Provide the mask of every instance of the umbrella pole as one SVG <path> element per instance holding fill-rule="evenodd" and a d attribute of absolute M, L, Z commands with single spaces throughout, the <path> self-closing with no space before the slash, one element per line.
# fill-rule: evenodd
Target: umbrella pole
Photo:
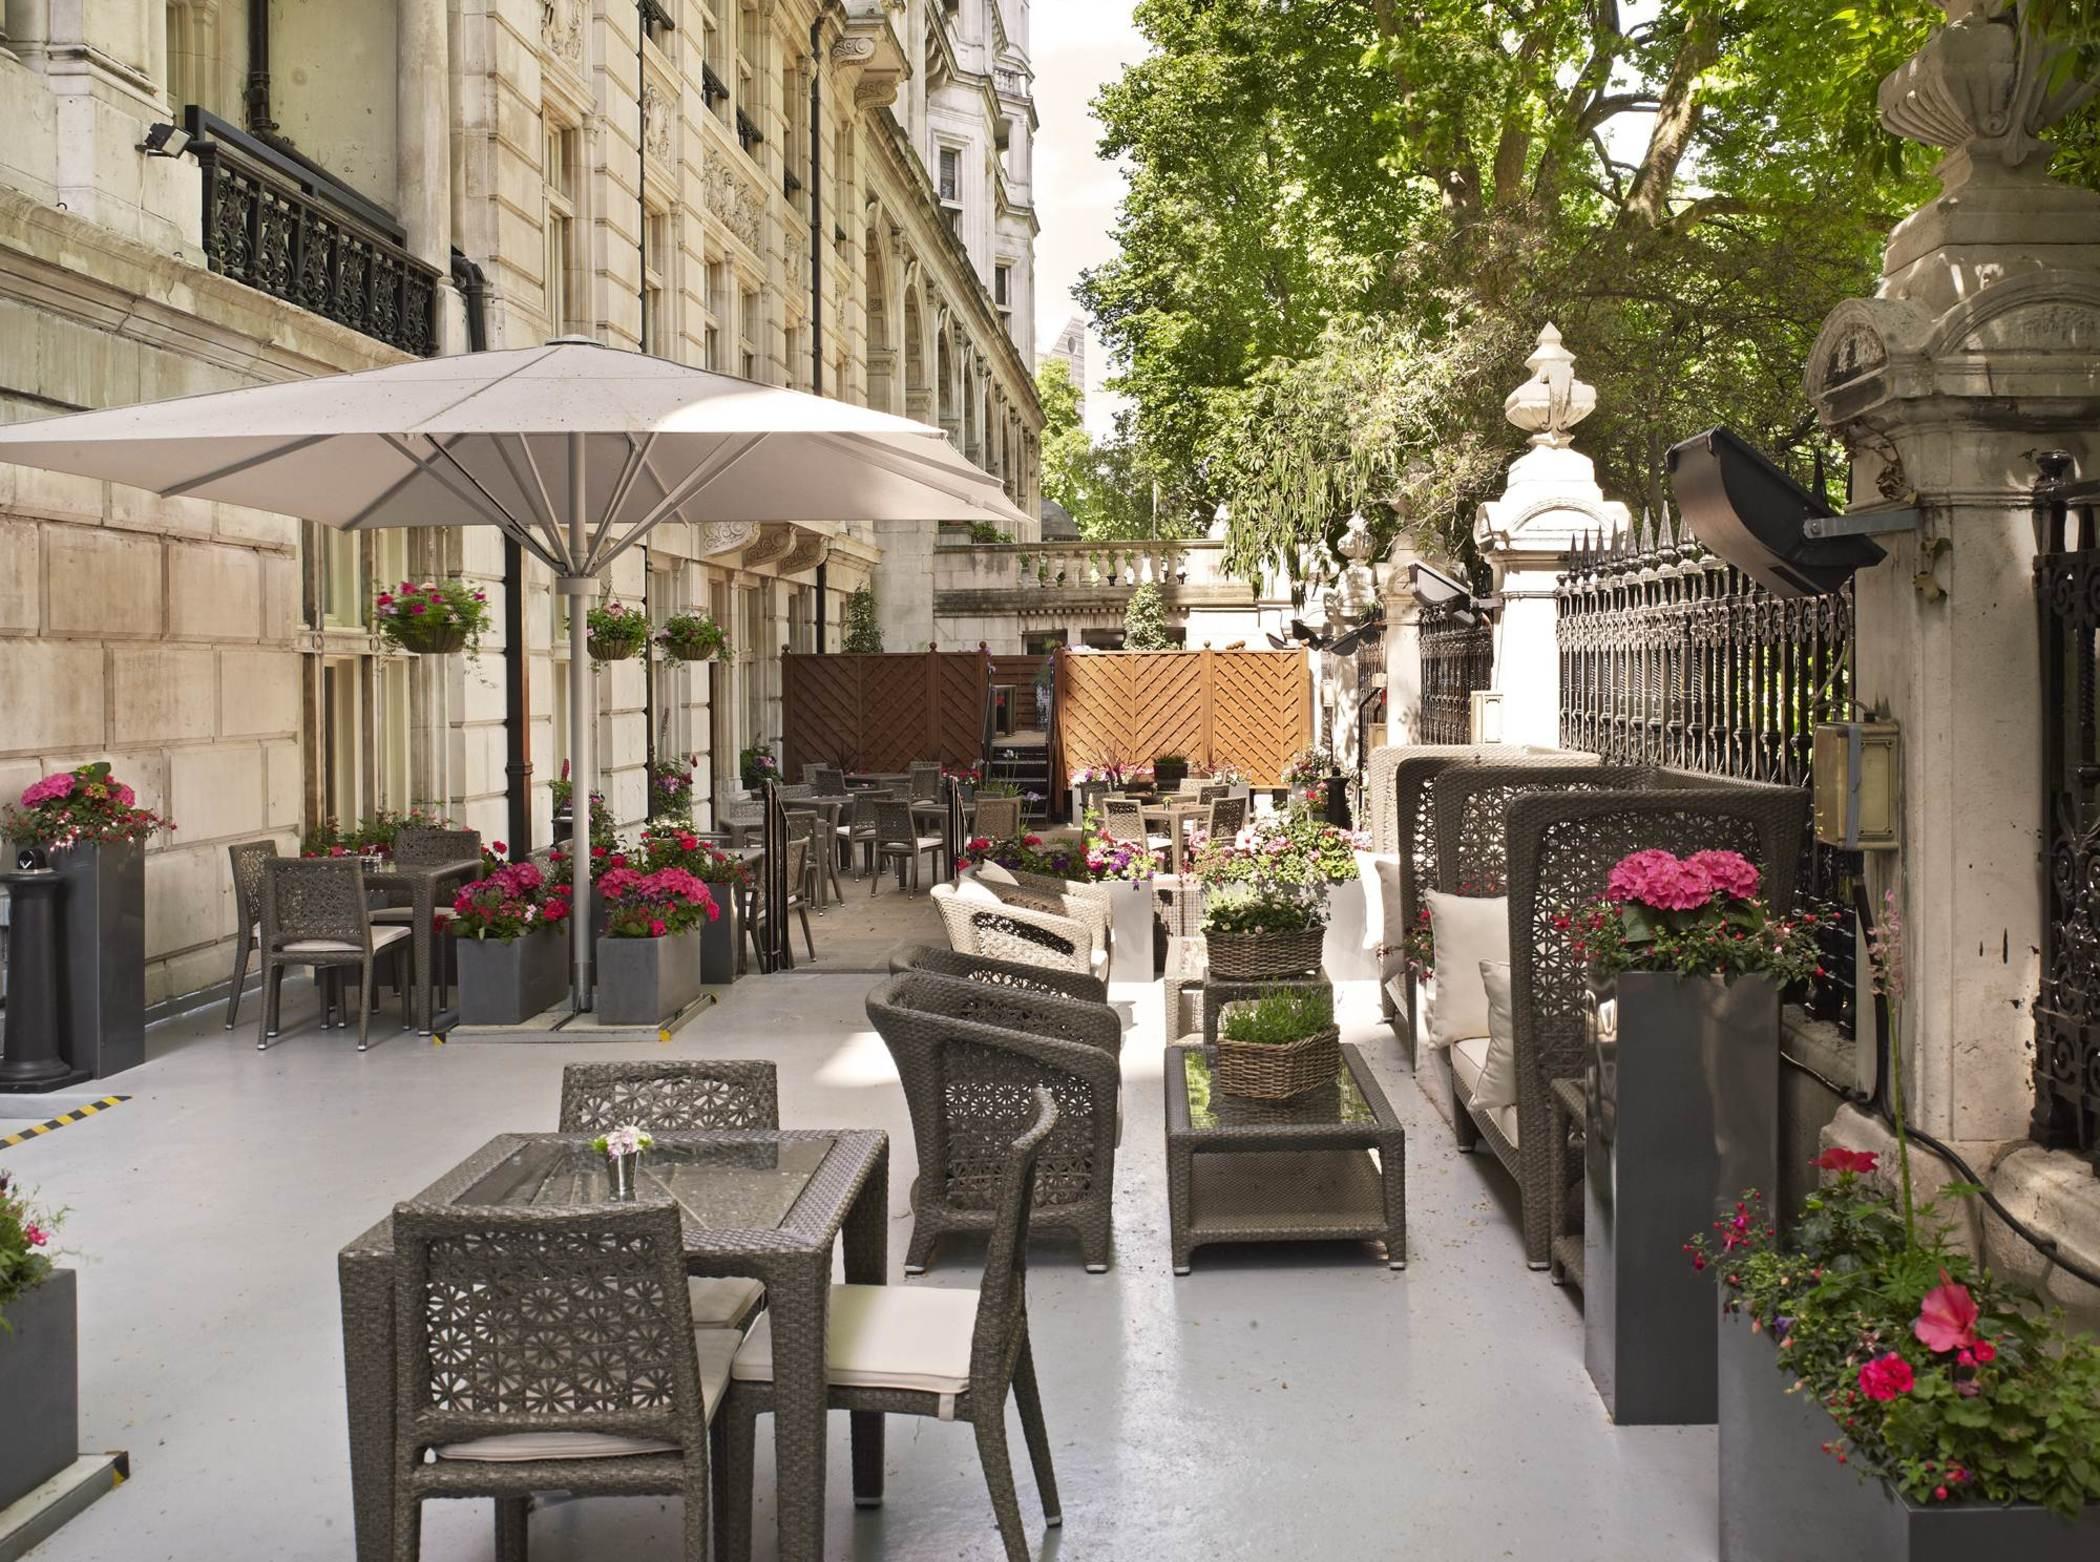
<path fill-rule="evenodd" d="M 593 1008 L 593 949 L 591 805 L 596 779 L 592 713 L 589 708 L 593 686 L 589 665 L 587 612 L 597 592 L 597 581 L 590 576 L 565 576 L 557 583 L 569 606 L 570 751 L 572 756 L 572 852 L 575 980 L 571 1003 L 577 1014 Z M 580 567 L 588 552 L 585 513 L 586 498 L 584 436 L 573 432 L 569 437 L 569 556 L 572 569 Z"/>

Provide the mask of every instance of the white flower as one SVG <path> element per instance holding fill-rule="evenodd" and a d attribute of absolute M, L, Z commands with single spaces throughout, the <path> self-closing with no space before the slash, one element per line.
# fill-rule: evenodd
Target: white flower
<path fill-rule="evenodd" d="M 610 1157 L 622 1157 L 638 1153 L 653 1146 L 653 1138 L 637 1126 L 629 1124 L 613 1129 L 604 1136 L 604 1152 Z"/>

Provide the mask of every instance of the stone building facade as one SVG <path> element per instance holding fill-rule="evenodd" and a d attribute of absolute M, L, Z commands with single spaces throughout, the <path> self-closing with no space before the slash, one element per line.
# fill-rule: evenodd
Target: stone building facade
<path fill-rule="evenodd" d="M 0 108 L 17 130 L 0 149 L 0 407 L 12 419 L 392 363 L 424 353 L 524 346 L 567 333 L 936 422 L 1032 516 L 1038 503 L 1027 0 L 393 0 L 334 6 L 286 0 L 7 0 L 0 36 Z M 268 834 L 288 849 L 315 822 L 425 804 L 497 838 L 516 837 L 515 782 L 533 841 L 544 843 L 566 742 L 566 644 L 546 572 L 508 559 L 495 532 L 331 534 L 293 520 L 0 466 L 0 795 L 50 769 L 104 755 L 180 828 L 148 855 L 149 994 L 157 1002 L 224 981 L 235 920 L 225 846 Z M 778 740 L 781 650 L 837 648 L 847 594 L 872 581 L 893 648 L 934 637 L 924 579 L 936 529 L 800 526 L 755 530 L 672 526 L 617 567 L 613 590 L 652 613 L 712 612 L 739 654 L 701 667 L 625 663 L 596 673 L 608 801 L 623 823 L 645 816 L 649 758 L 698 755 L 700 819 L 746 746 Z M 484 584 L 497 621 L 477 660 L 391 654 L 369 628 L 371 595 L 386 583 L 454 572 Z"/>

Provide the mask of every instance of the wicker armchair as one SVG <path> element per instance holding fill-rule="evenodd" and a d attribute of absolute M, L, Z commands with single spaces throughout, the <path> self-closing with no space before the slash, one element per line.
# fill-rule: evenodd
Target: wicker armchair
<path fill-rule="evenodd" d="M 1611 867 L 1632 851 L 1658 846 L 1681 854 L 1706 848 L 1736 849 L 1762 868 L 1766 895 L 1777 905 L 1789 905 L 1805 835 L 1807 800 L 1800 790 L 1653 770 L 1605 770 L 1602 776 L 1626 789 L 1614 790 L 1567 773 L 1547 778 L 1534 767 L 1482 767 L 1438 782 L 1439 879 L 1451 891 L 1500 871 L 1509 899 L 1512 1001 L 1517 1087 L 1512 1133 L 1493 1114 L 1456 1102 L 1462 1148 L 1485 1144 L 1517 1180 L 1521 1192 L 1526 1260 L 1535 1270 L 1548 1267 L 1551 1240 L 1550 1091 L 1554 1080 L 1583 1073 L 1585 965 L 1573 952 L 1574 929 L 1555 925 L 1556 916 L 1601 896 Z"/>
<path fill-rule="evenodd" d="M 1004 902 L 1082 922 L 1090 927 L 1096 947 L 1104 950 L 1109 947 L 1113 913 L 1105 888 L 1098 883 L 1074 881 L 1025 871 L 1004 870 L 1013 883 L 1003 883 L 996 877 L 980 877 L 980 881 Z"/>
<path fill-rule="evenodd" d="M 679 1214 L 669 1202 L 582 1210 L 402 1205 L 394 1215 L 396 1353 L 394 1562 L 414 1562 L 420 1551 L 420 1504 L 434 1498 L 495 1498 L 495 1555 L 506 1562 L 523 1560 L 531 1494 L 682 1495 L 685 1562 L 707 1562 L 710 1530 L 708 1427 L 742 1335 L 732 1330 L 695 1331 L 689 1312 Z"/>
<path fill-rule="evenodd" d="M 910 1112 L 919 1170 L 911 1195 L 914 1223 L 904 1265 L 907 1274 L 923 1273 L 945 1233 L 990 1230 L 996 1218 L 998 1186 L 1017 1130 L 1026 1126 L 1033 1089 L 1046 1087 L 1059 1103 L 1060 1125 L 1049 1145 L 1033 1211 L 1036 1225 L 1075 1234 L 1088 1272 L 1103 1273 L 1110 1262 L 1114 1168 L 1121 1113 L 1120 1020 L 1110 1008 L 924 973 L 893 977 L 869 994 L 866 1011 L 896 1062 Z"/>
<path fill-rule="evenodd" d="M 1098 1004 L 1107 1002 L 1107 985 L 1098 978 L 1076 972 L 1059 970 L 1032 963 L 1020 963 L 971 955 L 924 944 L 891 955 L 890 974 L 901 975 L 916 971 Z"/>
<path fill-rule="evenodd" d="M 1039 1089 L 1034 1100 L 1035 1119 L 1009 1147 L 998 1184 L 982 1286 L 979 1291 L 875 1286 L 834 1286 L 828 1306 L 835 1323 L 827 1341 L 828 1404 L 838 1410 L 933 1417 L 972 1424 L 1007 1562 L 1030 1559 L 1006 1438 L 1006 1401 L 1013 1394 L 1048 1526 L 1062 1522 L 1051 1454 L 1032 1355 L 1026 1307 L 1026 1250 L 1042 1155 L 1055 1136 L 1059 1108 Z M 744 1562 L 750 1555 L 757 1416 L 771 1411 L 774 1401 L 770 1330 L 763 1321 L 738 1356 L 724 1411 L 718 1464 L 720 1513 L 715 1549 L 720 1562 Z M 798 1501 L 805 1494 L 784 1490 L 781 1502 Z"/>
<path fill-rule="evenodd" d="M 236 945 L 225 1020 L 226 1029 L 235 1029 L 251 951 L 260 945 L 264 881 L 268 863 L 281 855 L 274 841 L 262 840 L 232 844 L 228 849 L 237 913 Z"/>
<path fill-rule="evenodd" d="M 1007 960 L 1105 977 L 1106 951 L 1096 940 L 1094 923 L 1002 900 L 996 906 L 959 896 L 951 885 L 936 885 L 932 892 L 953 949 L 964 954 Z"/>
<path fill-rule="evenodd" d="M 401 925 L 375 927 L 369 910 L 363 866 L 356 858 L 306 859 L 275 858 L 265 863 L 260 946 L 264 996 L 256 1046 L 263 1051 L 279 1030 L 283 974 L 289 966 L 307 966 L 315 969 L 317 980 L 356 968 L 359 974 L 358 1051 L 367 1050 L 376 961 L 385 955 L 414 966 L 412 929 Z M 401 982 L 403 1029 L 411 1024 L 409 1005 L 414 981 Z"/>

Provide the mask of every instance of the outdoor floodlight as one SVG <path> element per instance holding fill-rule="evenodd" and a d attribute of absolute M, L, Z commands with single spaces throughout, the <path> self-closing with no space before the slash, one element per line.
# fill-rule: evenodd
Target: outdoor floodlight
<path fill-rule="evenodd" d="M 1900 842 L 1900 765 L 1899 728 L 1894 722 L 1823 723 L 1814 729 L 1812 755 L 1814 838 L 1821 844 L 1849 850 L 1895 849 Z"/>
<path fill-rule="evenodd" d="M 1795 482 L 1769 460 L 1727 428 L 1717 428 L 1671 447 L 1666 462 L 1680 511 L 1701 543 L 1778 597 L 1821 595 L 1841 588 L 1856 571 L 1878 563 L 1887 555 L 1865 532 L 1908 529 L 1916 523 L 1916 511 L 1837 516 L 1823 500 Z"/>
<path fill-rule="evenodd" d="M 138 146 L 138 150 L 155 157 L 173 158 L 181 156 L 188 148 L 193 138 L 189 131 L 173 124 L 163 122 L 150 125 L 145 134 L 145 138 Z"/>
<path fill-rule="evenodd" d="M 1474 745 L 1493 745 L 1503 743 L 1503 711 L 1504 697 L 1502 691 L 1474 691 L 1470 696 L 1468 742 Z"/>

